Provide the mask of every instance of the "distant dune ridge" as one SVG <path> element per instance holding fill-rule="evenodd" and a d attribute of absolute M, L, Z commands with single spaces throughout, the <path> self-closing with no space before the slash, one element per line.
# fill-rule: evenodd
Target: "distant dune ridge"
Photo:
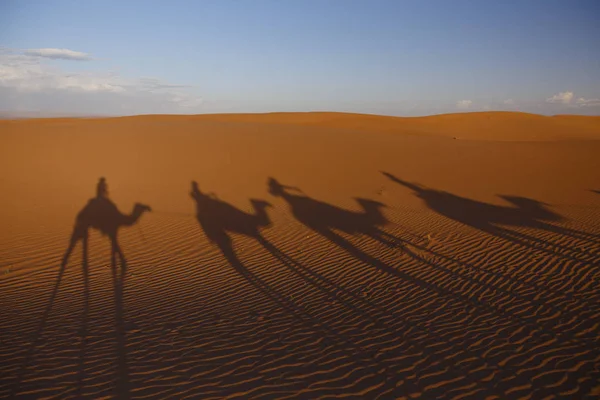
<path fill-rule="evenodd" d="M 212 121 L 307 126 L 363 131 L 392 132 L 410 134 L 444 136 L 475 140 L 527 141 L 600 139 L 600 116 L 559 115 L 547 116 L 517 112 L 482 112 L 447 114 L 419 117 L 398 117 L 362 114 L 323 112 L 291 113 L 279 112 L 262 114 L 214 114 L 181 116 L 158 115 L 123 117 L 117 117 L 127 119 L 132 118 L 189 121 Z"/>
<path fill-rule="evenodd" d="M 595 398 L 600 395 L 600 129 L 600 117 L 551 116 L 503 112 L 487 112 L 408 118 L 336 113 L 281 113 L 0 120 L 0 310 L 0 397 L 270 399 L 351 397 L 390 399 L 496 399 Z M 110 202 L 124 212 L 139 202 L 153 208 L 133 224 L 120 224 L 118 244 L 127 260 L 126 268 L 112 259 L 111 242 L 92 229 L 85 254 L 80 241 L 69 247 L 76 216 L 95 194 L 99 177 L 106 177 Z M 60 265 L 66 250 L 71 255 L 63 269 Z"/>

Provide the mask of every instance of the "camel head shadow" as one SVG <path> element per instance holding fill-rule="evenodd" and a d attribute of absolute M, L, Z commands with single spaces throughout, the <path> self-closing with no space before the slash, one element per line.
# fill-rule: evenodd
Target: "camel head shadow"
<path fill-rule="evenodd" d="M 111 242 L 111 263 L 115 265 L 115 256 L 119 255 L 123 266 L 125 266 L 125 258 L 118 242 L 118 233 L 120 228 L 135 225 L 143 214 L 151 211 L 151 207 L 147 205 L 139 203 L 134 204 L 131 214 L 124 214 L 118 210 L 117 206 L 105 196 L 99 194 L 97 197 L 90 199 L 86 205 L 77 215 L 69 246 L 63 258 L 63 268 L 67 263 L 70 255 L 77 242 L 82 241 L 83 245 L 83 251 L 84 263 L 87 263 L 87 246 L 89 229 L 96 229 L 109 238 Z"/>

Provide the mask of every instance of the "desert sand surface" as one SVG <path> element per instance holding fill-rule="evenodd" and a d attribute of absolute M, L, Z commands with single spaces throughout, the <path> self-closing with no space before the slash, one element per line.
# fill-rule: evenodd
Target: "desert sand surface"
<path fill-rule="evenodd" d="M 600 117 L 546 116 L 518 113 L 489 112 L 404 118 L 328 113 L 293 113 L 184 116 L 144 116 L 100 119 L 52 119 L 0 121 L 0 343 L 0 398 L 310 399 L 325 398 L 386 399 L 579 399 L 600 397 Z M 102 215 L 123 225 L 117 239 L 127 263 L 113 262 L 110 238 L 91 229 L 86 256 L 80 240 L 63 264 L 77 215 L 95 195 L 98 178 L 106 177 L 109 198 L 125 216 Z M 126 217 L 138 202 L 152 208 L 136 220 Z"/>

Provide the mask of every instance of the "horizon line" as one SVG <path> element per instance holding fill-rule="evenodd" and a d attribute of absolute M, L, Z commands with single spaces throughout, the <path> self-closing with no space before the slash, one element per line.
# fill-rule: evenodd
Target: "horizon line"
<path fill-rule="evenodd" d="M 119 115 L 85 114 L 84 115 L 55 113 L 58 115 L 40 116 L 30 116 L 26 115 L 39 113 L 34 111 L 14 112 L 4 112 L 0 111 L 0 121 L 30 120 L 72 119 L 109 119 L 143 117 L 182 117 L 227 116 L 243 115 L 246 116 L 259 116 L 293 114 L 330 114 L 347 115 L 401 119 L 410 119 L 457 115 L 488 114 L 517 114 L 544 117 L 572 117 L 595 118 L 600 117 L 600 114 L 596 115 L 566 114 L 555 114 L 549 115 L 518 111 L 496 110 L 488 110 L 486 111 L 467 111 L 451 113 L 446 113 L 430 114 L 418 116 L 403 116 L 383 114 L 362 113 L 337 111 L 283 111 L 261 112 L 232 112 L 210 113 L 182 114 L 178 113 L 147 113 Z M 15 113 L 14 117 L 9 115 Z"/>

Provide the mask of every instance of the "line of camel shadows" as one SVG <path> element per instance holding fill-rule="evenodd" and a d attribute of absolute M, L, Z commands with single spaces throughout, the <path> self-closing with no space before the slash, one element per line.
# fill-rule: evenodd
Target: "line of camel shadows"
<path fill-rule="evenodd" d="M 436 298 L 423 311 L 434 320 L 453 307 L 469 307 L 473 320 L 493 314 L 515 330 L 523 327 L 543 338 L 549 338 L 564 343 L 589 346 L 590 342 L 570 331 L 556 332 L 555 327 L 557 320 L 539 317 L 536 312 L 525 316 L 479 297 L 452 290 L 448 285 L 432 282 L 399 269 L 397 263 L 387 262 L 348 240 L 346 236 L 359 235 L 401 252 L 427 267 L 470 285 L 493 291 L 499 296 L 517 300 L 548 313 L 559 312 L 562 321 L 573 316 L 592 315 L 598 310 L 581 297 L 557 291 L 550 287 L 501 272 L 487 270 L 433 250 L 418 241 L 407 241 L 386 232 L 384 228 L 388 221 L 381 210 L 386 206 L 374 200 L 355 198 L 361 211 L 350 211 L 310 197 L 297 188 L 285 185 L 271 177 L 267 183 L 269 194 L 285 202 L 290 212 L 297 221 L 361 263 L 423 292 L 432 293 Z M 434 355 L 423 342 L 409 339 L 408 329 L 420 331 L 433 341 L 443 341 L 483 363 L 494 365 L 494 361 L 464 347 L 428 326 L 405 317 L 393 307 L 385 308 L 304 265 L 265 238 L 262 231 L 272 225 L 267 211 L 272 205 L 265 200 L 251 199 L 253 213 L 245 212 L 209 193 L 202 192 L 196 182 L 192 182 L 190 195 L 196 205 L 196 219 L 209 241 L 216 245 L 231 267 L 252 286 L 277 306 L 329 340 L 332 344 L 352 354 L 355 362 L 362 367 L 378 369 L 384 367 L 387 386 L 393 385 L 396 352 L 373 354 L 326 322 L 315 318 L 308 311 L 254 273 L 243 263 L 234 250 L 232 233 L 244 235 L 256 241 L 288 270 L 346 309 L 409 343 L 425 355 Z M 540 202 L 522 197 L 503 196 L 512 206 L 498 206 L 469 199 L 404 181 L 388 173 L 382 173 L 390 180 L 411 190 L 433 211 L 447 218 L 494 236 L 527 250 L 537 250 L 579 264 L 579 268 L 595 255 L 582 251 L 569 251 L 558 243 L 547 243 L 538 237 L 524 234 L 515 228 L 530 228 L 597 244 L 599 236 L 554 225 L 563 219 Z M 85 376 L 83 367 L 89 310 L 89 270 L 87 258 L 88 229 L 94 228 L 104 233 L 111 242 L 111 259 L 116 309 L 115 314 L 116 351 L 118 355 L 114 386 L 119 397 L 128 398 L 130 389 L 124 325 L 124 300 L 126 260 L 118 242 L 118 232 L 121 227 L 134 225 L 150 207 L 137 203 L 130 215 L 122 214 L 108 198 L 105 180 L 100 180 L 96 198 L 90 200 L 79 214 L 48 305 L 25 364 L 29 363 L 39 341 L 71 253 L 78 242 L 82 242 L 83 249 L 84 305 L 79 377 L 80 391 Z M 553 303 L 544 301 L 549 296 L 559 296 L 582 305 L 576 313 L 558 309 Z M 447 369 L 446 377 L 469 376 L 469 372 L 450 362 L 440 361 Z M 516 384 L 513 380 L 510 385 L 499 382 L 489 389 L 490 394 L 507 391 Z M 578 326 L 579 330 L 597 331 L 590 320 Z M 541 390 L 547 382 L 540 380 L 535 385 Z M 527 291 L 512 290 L 515 286 L 528 287 Z M 121 262 L 121 269 L 116 264 L 117 255 Z M 391 326 L 389 318 L 400 323 Z"/>

